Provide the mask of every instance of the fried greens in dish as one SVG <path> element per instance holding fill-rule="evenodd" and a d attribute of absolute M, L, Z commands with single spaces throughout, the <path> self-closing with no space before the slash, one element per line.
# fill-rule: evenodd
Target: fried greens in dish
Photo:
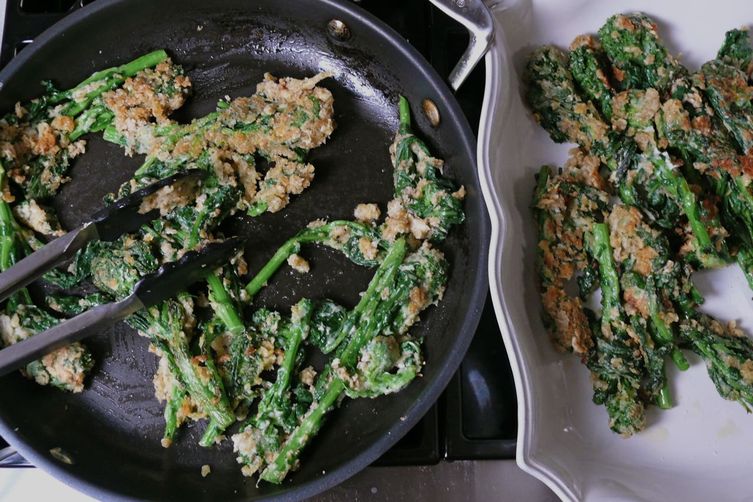
<path fill-rule="evenodd" d="M 647 406 L 672 407 L 665 366 L 672 363 L 681 370 L 689 368 L 683 350 L 693 351 L 705 361 L 710 377 L 722 397 L 739 402 L 749 410 L 753 387 L 753 342 L 730 320 L 723 323 L 698 310 L 704 299 L 693 285 L 692 273 L 737 263 L 753 288 L 753 160 L 751 63 L 753 52 L 747 30 L 729 31 L 717 56 L 693 73 L 669 52 L 659 36 L 655 22 L 645 14 L 615 14 L 593 35 L 578 35 L 567 51 L 551 45 L 538 48 L 531 53 L 526 69 L 526 99 L 535 118 L 555 142 L 576 144 L 562 169 L 544 165 L 537 175 L 533 209 L 538 229 L 538 265 L 545 322 L 558 348 L 575 353 L 591 372 L 594 402 L 605 406 L 612 430 L 627 437 L 645 428 Z M 594 306 L 594 292 L 600 291 L 600 305 Z"/>

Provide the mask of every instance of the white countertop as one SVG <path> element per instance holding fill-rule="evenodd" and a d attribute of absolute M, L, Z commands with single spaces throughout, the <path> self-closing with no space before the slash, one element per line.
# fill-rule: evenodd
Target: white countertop
<path fill-rule="evenodd" d="M 408 467 L 370 467 L 339 486 L 311 500 L 312 502 L 365 501 L 393 501 L 412 500 L 416 502 L 499 501 L 553 502 L 559 499 L 541 483 L 518 468 L 514 461 L 460 461 L 456 462 L 442 462 L 434 466 Z M 57 502 L 86 502 L 95 500 L 72 489 L 38 469 L 0 469 L 0 502 L 50 500 Z"/>

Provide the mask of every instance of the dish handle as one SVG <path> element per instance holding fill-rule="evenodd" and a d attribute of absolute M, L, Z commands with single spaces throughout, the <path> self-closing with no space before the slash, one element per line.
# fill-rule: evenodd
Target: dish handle
<path fill-rule="evenodd" d="M 452 71 L 448 80 L 453 90 L 457 91 L 464 81 L 490 48 L 494 37 L 494 22 L 490 11 L 483 0 L 428 0 L 447 15 L 461 24 L 468 30 L 470 37 L 469 45 Z"/>

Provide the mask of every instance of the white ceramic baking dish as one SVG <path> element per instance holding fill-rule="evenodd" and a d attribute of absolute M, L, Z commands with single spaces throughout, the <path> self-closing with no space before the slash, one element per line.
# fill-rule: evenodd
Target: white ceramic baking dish
<path fill-rule="evenodd" d="M 676 405 L 670 411 L 651 410 L 645 432 L 626 440 L 608 430 L 606 410 L 590 402 L 592 393 L 588 372 L 573 355 L 555 352 L 541 322 L 535 268 L 536 238 L 529 208 L 536 169 L 544 163 L 563 163 L 570 145 L 555 145 L 528 113 L 521 98 L 520 76 L 527 54 L 537 45 L 551 42 L 566 48 L 577 34 L 595 32 L 612 13 L 642 11 L 657 19 L 663 38 L 684 63 L 694 69 L 715 55 L 726 30 L 753 23 L 753 3 L 743 0 L 710 2 L 704 1 L 503 0 L 493 6 L 497 28 L 494 46 L 486 58 L 487 90 L 479 133 L 478 159 L 481 178 L 493 225 L 489 267 L 491 289 L 498 318 L 516 381 L 519 405 L 518 462 L 522 468 L 543 481 L 565 500 L 720 500 L 753 500 L 753 420 L 739 404 L 720 399 L 701 361 L 691 356 L 691 369 L 681 374 L 670 373 Z M 696 283 L 707 299 L 703 309 L 723 320 L 738 320 L 747 334 L 753 334 L 753 296 L 736 266 L 697 276 Z"/>

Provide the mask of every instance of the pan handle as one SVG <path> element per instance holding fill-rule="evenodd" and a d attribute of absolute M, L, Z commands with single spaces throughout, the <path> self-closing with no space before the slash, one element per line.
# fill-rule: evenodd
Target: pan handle
<path fill-rule="evenodd" d="M 443 12 L 464 26 L 469 32 L 470 38 L 469 45 L 449 76 L 449 83 L 456 92 L 474 68 L 490 48 L 494 35 L 494 25 L 491 13 L 483 0 L 428 0 Z"/>

